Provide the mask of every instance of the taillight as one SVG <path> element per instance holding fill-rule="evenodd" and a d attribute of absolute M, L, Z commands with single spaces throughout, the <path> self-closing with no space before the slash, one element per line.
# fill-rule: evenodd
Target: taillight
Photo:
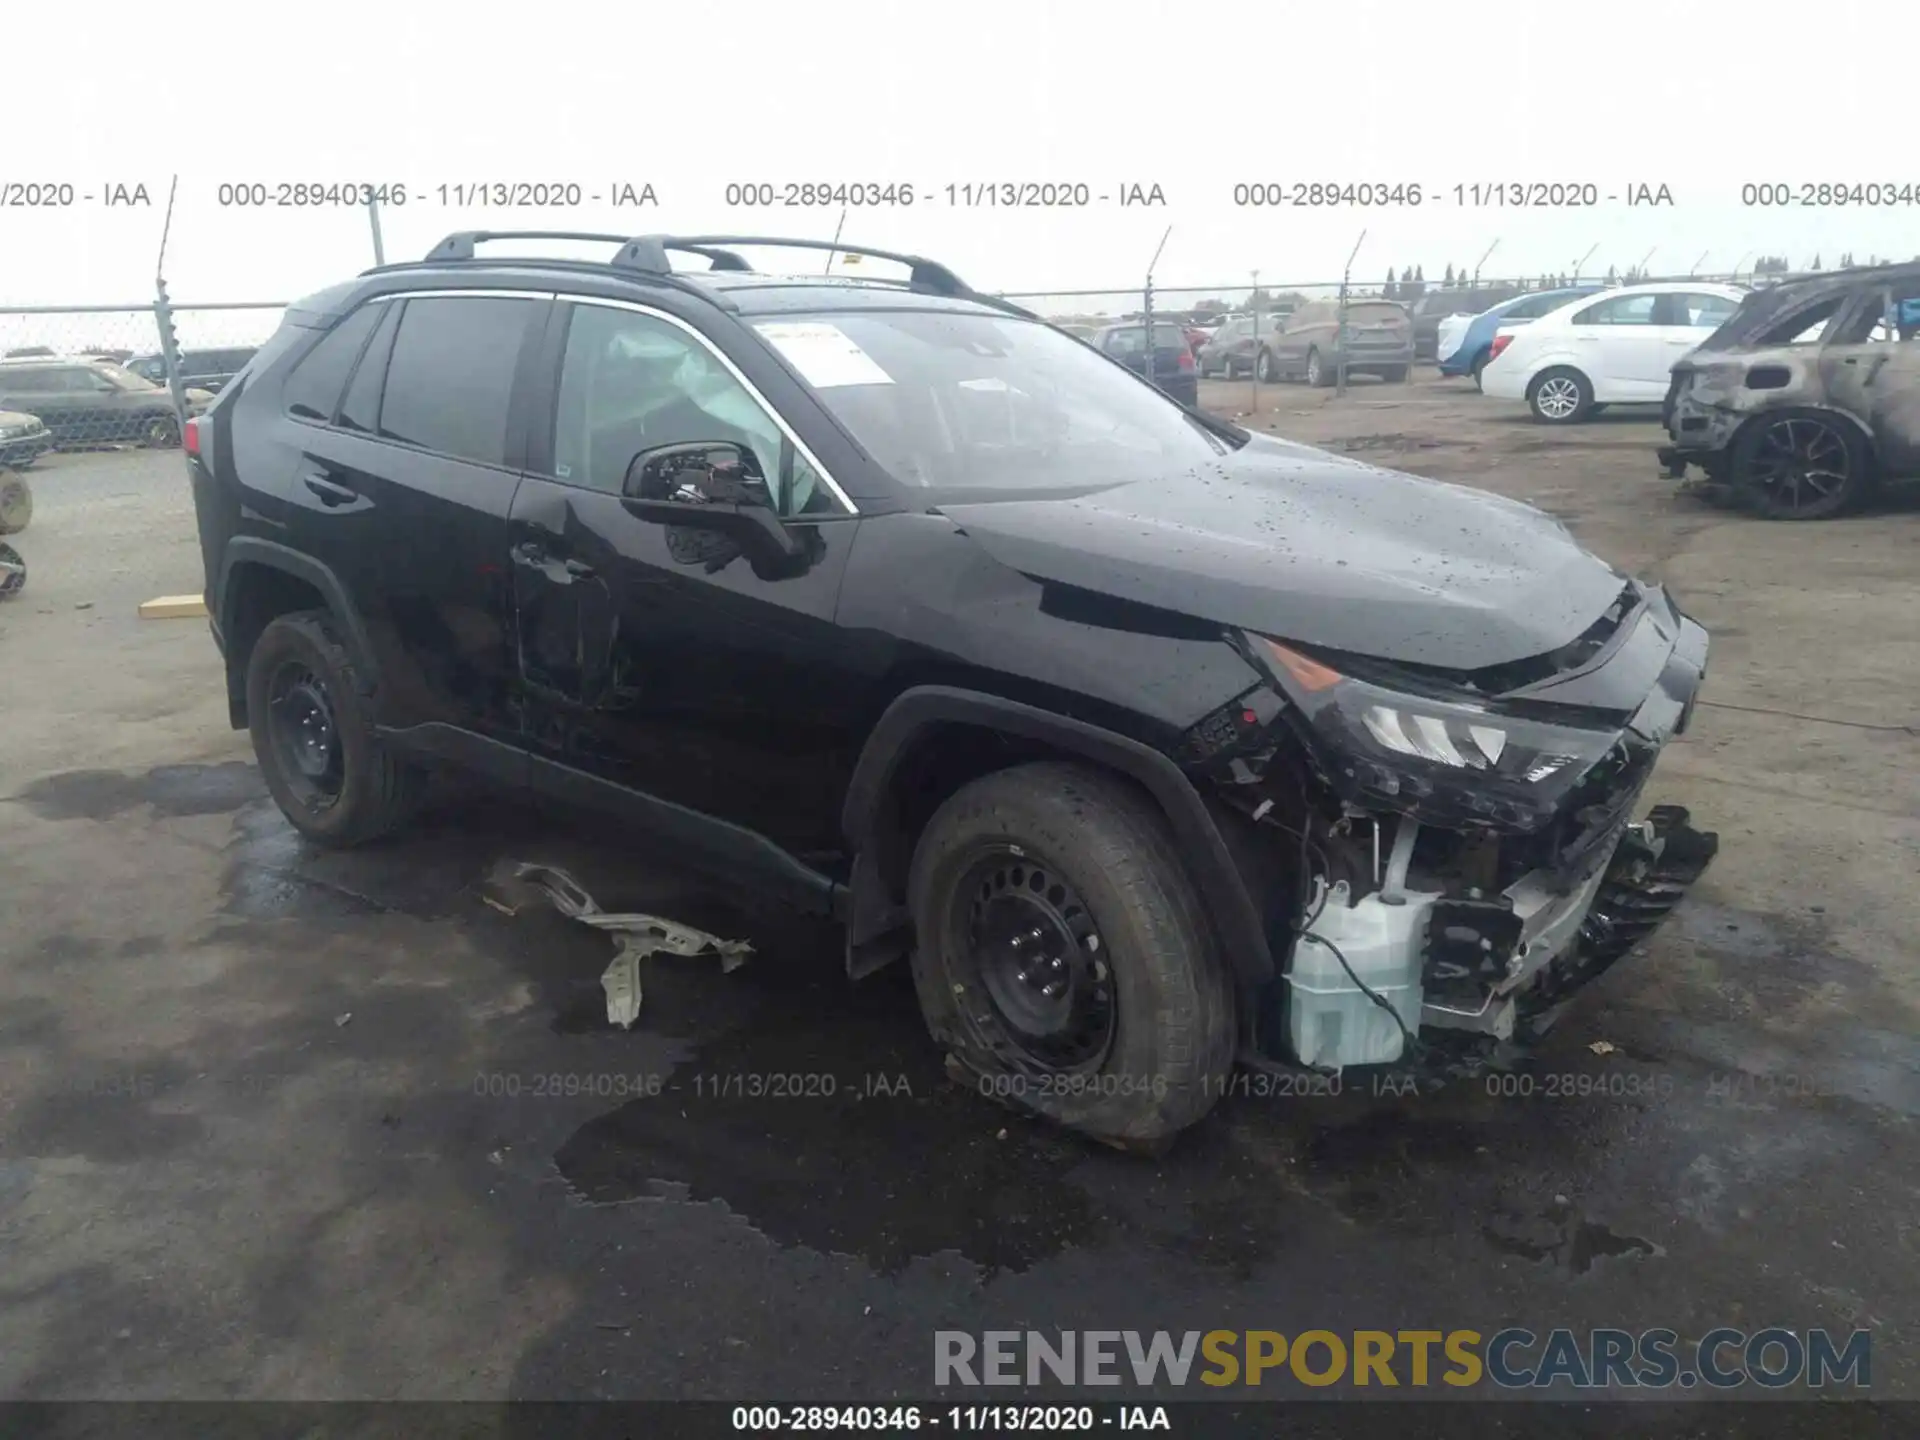
<path fill-rule="evenodd" d="M 1504 350 L 1511 342 L 1514 337 L 1510 334 L 1498 334 L 1492 342 L 1489 353 L 1489 360 L 1497 359 Z"/>
<path fill-rule="evenodd" d="M 186 455 L 197 459 L 202 453 L 200 428 L 204 417 L 195 416 L 187 421 L 183 430 L 183 447 Z"/>
<path fill-rule="evenodd" d="M 1178 369 L 1183 372 L 1190 372 L 1195 370 L 1196 366 L 1195 358 L 1191 351 L 1183 350 L 1178 358 Z"/>

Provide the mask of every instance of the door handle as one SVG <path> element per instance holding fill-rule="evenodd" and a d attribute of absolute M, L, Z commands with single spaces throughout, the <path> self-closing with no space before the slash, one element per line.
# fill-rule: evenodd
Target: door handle
<path fill-rule="evenodd" d="M 568 582 L 593 578 L 596 573 L 594 567 L 583 561 L 575 559 L 558 560 L 538 541 L 524 541 L 514 547 L 511 553 L 516 564 L 543 572 L 549 579 Z"/>
<path fill-rule="evenodd" d="M 361 498 L 357 491 L 322 474 L 310 473 L 302 477 L 306 488 L 330 508 L 355 502 Z"/>

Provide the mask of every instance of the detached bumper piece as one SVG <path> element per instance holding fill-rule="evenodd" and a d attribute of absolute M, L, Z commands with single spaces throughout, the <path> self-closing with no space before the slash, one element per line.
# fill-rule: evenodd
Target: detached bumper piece
<path fill-rule="evenodd" d="M 1528 1032 L 1542 1034 L 1562 1012 L 1567 1001 L 1654 933 L 1711 863 L 1718 850 L 1718 835 L 1693 829 L 1687 809 L 1674 806 L 1654 807 L 1646 821 L 1628 829 L 1609 864 L 1581 926 L 1577 943 L 1543 969 L 1522 999 L 1522 1015 Z"/>

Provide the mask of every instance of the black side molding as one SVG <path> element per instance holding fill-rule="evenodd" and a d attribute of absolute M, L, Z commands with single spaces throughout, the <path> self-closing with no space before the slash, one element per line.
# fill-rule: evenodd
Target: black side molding
<path fill-rule="evenodd" d="M 1174 762 L 1158 750 L 1113 731 L 990 694 L 943 686 L 922 686 L 904 691 L 887 709 L 868 738 L 855 769 L 843 809 L 842 830 L 852 853 L 863 857 L 898 840 L 891 826 L 890 789 L 898 763 L 917 733 L 935 723 L 961 723 L 1047 743 L 1131 777 L 1145 787 L 1166 815 L 1211 914 L 1236 977 L 1247 986 L 1260 986 L 1274 978 L 1274 959 L 1256 909 L 1222 836 L 1198 791 Z M 852 917 L 900 917 L 899 896 L 859 893 L 881 883 L 888 866 L 855 863 L 855 894 L 849 908 Z M 858 975 L 885 961 L 863 958 L 859 949 L 883 938 L 855 924 L 849 932 L 849 968 Z"/>

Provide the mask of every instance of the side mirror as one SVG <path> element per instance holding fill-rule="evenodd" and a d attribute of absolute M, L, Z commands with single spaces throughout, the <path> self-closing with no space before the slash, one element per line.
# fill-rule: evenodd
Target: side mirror
<path fill-rule="evenodd" d="M 774 509 L 765 479 L 751 450 L 729 441 L 674 444 L 640 452 L 629 464 L 622 490 L 622 506 L 637 518 L 684 531 L 703 531 L 723 537 L 747 554 L 756 572 L 776 575 L 812 564 L 813 556 L 804 538 L 784 525 Z M 708 563 L 724 562 L 717 551 Z"/>

